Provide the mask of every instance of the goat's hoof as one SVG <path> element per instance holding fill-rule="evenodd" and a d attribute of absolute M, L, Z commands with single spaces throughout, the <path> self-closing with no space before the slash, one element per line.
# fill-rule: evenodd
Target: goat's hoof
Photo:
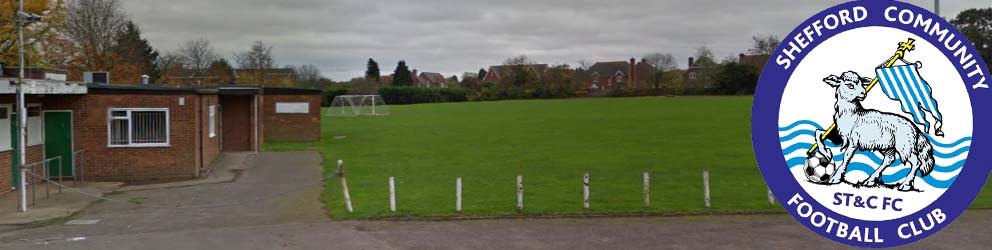
<path fill-rule="evenodd" d="M 843 181 L 841 180 L 843 179 L 834 177 L 827 181 L 826 184 L 839 184 Z"/>
<path fill-rule="evenodd" d="M 872 187 L 877 186 L 877 184 L 875 180 L 867 180 L 862 182 L 858 185 L 860 185 L 864 187 Z"/>
<path fill-rule="evenodd" d="M 944 133 L 942 131 L 938 130 L 937 130 L 935 134 L 935 135 L 940 137 L 944 137 Z"/>
<path fill-rule="evenodd" d="M 912 191 L 913 189 L 914 188 L 910 185 L 907 185 L 903 184 L 905 185 L 900 185 L 898 189 L 900 191 Z"/>

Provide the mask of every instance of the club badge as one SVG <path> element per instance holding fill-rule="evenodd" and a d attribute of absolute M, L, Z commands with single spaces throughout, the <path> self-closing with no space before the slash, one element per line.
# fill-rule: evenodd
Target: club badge
<path fill-rule="evenodd" d="M 990 107 L 989 73 L 986 65 L 972 45 L 953 25 L 927 10 L 898 1 L 856 1 L 838 5 L 817 14 L 791 32 L 772 55 L 760 79 L 755 96 L 752 117 L 753 144 L 760 169 L 771 190 L 787 211 L 812 231 L 832 240 L 858 247 L 894 247 L 918 241 L 946 227 L 968 207 L 981 190 L 990 172 L 990 117 L 980 114 Z"/>

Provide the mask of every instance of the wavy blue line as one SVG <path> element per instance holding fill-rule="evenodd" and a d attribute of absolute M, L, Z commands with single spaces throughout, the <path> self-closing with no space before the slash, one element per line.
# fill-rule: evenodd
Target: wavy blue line
<path fill-rule="evenodd" d="M 813 126 L 819 130 L 823 130 L 824 128 L 820 125 L 812 121 L 808 120 L 800 120 L 802 121 L 797 121 L 783 128 L 780 128 L 779 131 L 782 132 L 786 131 L 791 130 L 801 125 L 809 125 Z"/>
<path fill-rule="evenodd" d="M 946 159 L 956 157 L 964 153 L 965 153 L 969 152 L 970 148 L 970 146 L 966 146 L 964 147 L 958 149 L 958 150 L 948 153 L 942 153 L 938 151 L 934 150 L 934 156 L 938 158 L 941 158 Z"/>
<path fill-rule="evenodd" d="M 937 141 L 931 136 L 928 134 L 926 134 L 927 138 L 931 141 L 931 143 L 937 147 L 946 148 L 951 148 L 965 142 L 970 142 L 972 139 L 972 137 L 965 137 L 958 140 L 952 143 L 946 143 L 948 144 L 941 143 Z"/>
<path fill-rule="evenodd" d="M 934 187 L 945 189 L 949 187 L 957 179 L 957 175 L 954 176 L 947 180 L 939 180 L 930 175 L 921 177 L 926 183 Z M 910 169 L 906 168 L 891 174 L 883 174 L 882 181 L 886 183 L 894 183 L 899 181 L 907 175 Z M 871 174 L 876 170 L 869 165 L 855 162 L 850 165 L 847 170 L 847 173 L 856 172 L 862 172 L 869 176 Z M 802 165 L 805 159 L 798 159 L 798 165 Z M 919 177 L 920 173 L 917 173 L 917 177 Z"/>
<path fill-rule="evenodd" d="M 799 136 L 805 135 L 814 136 L 815 136 L 815 132 L 814 131 L 806 130 L 798 130 L 785 136 L 780 136 L 780 142 L 783 142 L 791 140 Z"/>
<path fill-rule="evenodd" d="M 948 188 L 957 179 L 957 175 L 954 176 L 947 180 L 939 180 L 930 175 L 923 177 L 921 177 L 926 183 L 934 187 L 944 189 Z M 891 174 L 883 174 L 882 181 L 886 183 L 894 183 L 901 180 L 909 173 L 910 169 L 907 168 Z M 869 175 L 876 170 L 875 169 L 863 163 L 853 163 L 847 168 L 847 173 L 858 171 L 863 172 Z M 915 174 L 920 178 L 920 172 Z"/>
<path fill-rule="evenodd" d="M 948 165 L 943 165 L 935 164 L 933 172 L 949 173 L 957 170 L 964 166 L 966 160 L 962 160 Z M 792 158 L 786 160 L 787 166 L 791 168 L 805 165 L 806 157 L 801 156 Z M 900 160 L 896 160 L 889 167 L 897 167 L 902 166 L 902 162 Z M 842 161 L 843 154 L 835 157 L 834 162 L 838 162 Z M 873 160 L 873 165 L 881 165 L 881 160 Z"/>

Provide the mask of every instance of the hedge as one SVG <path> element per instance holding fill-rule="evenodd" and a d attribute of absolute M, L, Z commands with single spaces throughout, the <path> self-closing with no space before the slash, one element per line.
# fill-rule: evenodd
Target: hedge
<path fill-rule="evenodd" d="M 322 106 L 327 107 L 331 106 L 332 102 L 333 102 L 334 98 L 340 95 L 347 95 L 348 93 L 348 89 L 342 88 L 330 88 L 332 89 L 327 89 L 324 91 L 324 95 L 322 99 Z"/>
<path fill-rule="evenodd" d="M 430 103 L 459 102 L 463 102 L 467 101 L 467 90 L 460 88 L 432 88 L 410 87 L 384 87 L 379 89 L 379 93 L 388 105 L 407 104 Z"/>

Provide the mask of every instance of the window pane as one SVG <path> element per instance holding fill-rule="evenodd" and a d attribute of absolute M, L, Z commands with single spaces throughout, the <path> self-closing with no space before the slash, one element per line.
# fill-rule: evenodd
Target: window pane
<path fill-rule="evenodd" d="M 132 124 L 131 129 L 132 135 L 131 139 L 133 144 L 158 143 L 167 143 L 167 136 L 166 111 L 131 111 L 131 118 Z"/>
<path fill-rule="evenodd" d="M 216 108 L 214 105 L 210 105 L 209 108 L 209 117 L 208 121 L 209 125 L 209 136 L 212 137 L 216 136 Z"/>
<path fill-rule="evenodd" d="M 112 111 L 112 116 L 115 117 L 127 117 L 127 111 Z"/>
<path fill-rule="evenodd" d="M 128 145 L 128 121 L 123 119 L 117 119 L 111 120 L 110 137 L 110 145 Z"/>
<path fill-rule="evenodd" d="M 0 107 L 0 119 L 8 119 L 9 117 L 9 112 L 8 108 L 4 107 Z"/>

